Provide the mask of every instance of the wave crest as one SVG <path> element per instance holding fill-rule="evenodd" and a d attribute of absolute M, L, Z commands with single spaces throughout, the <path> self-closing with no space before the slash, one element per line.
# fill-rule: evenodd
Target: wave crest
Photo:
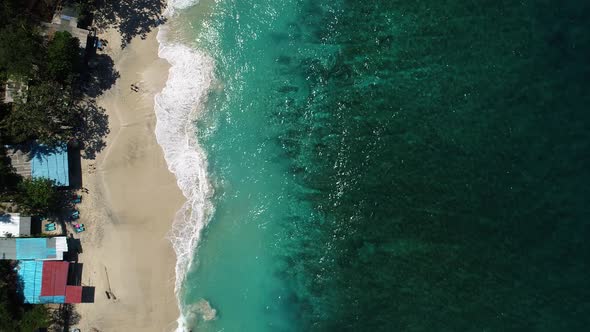
<path fill-rule="evenodd" d="M 198 3 L 200 1 L 198 0 L 168 0 L 166 9 L 164 13 L 164 15 L 170 15 L 174 14 L 175 10 L 184 9 L 185 9 L 194 5 Z"/>
<path fill-rule="evenodd" d="M 169 237 L 177 257 L 175 269 L 175 291 L 181 310 L 177 331 L 183 331 L 186 324 L 180 303 L 179 293 L 184 279 L 191 265 L 202 230 L 206 225 L 213 210 L 210 200 L 212 190 L 207 177 L 207 161 L 205 152 L 198 144 L 195 132 L 194 121 L 199 111 L 203 110 L 208 91 L 214 79 L 214 60 L 206 54 L 183 45 L 167 41 L 165 27 L 161 27 L 158 33 L 159 48 L 158 55 L 170 63 L 169 75 L 164 89 L 155 96 L 156 130 L 156 138 L 163 151 L 169 169 L 176 177 L 178 186 L 187 200 L 176 214 Z"/>

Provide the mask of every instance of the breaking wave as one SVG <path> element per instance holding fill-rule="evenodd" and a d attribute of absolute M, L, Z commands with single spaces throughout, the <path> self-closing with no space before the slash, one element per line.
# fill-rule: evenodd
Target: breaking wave
<path fill-rule="evenodd" d="M 155 111 L 157 120 L 155 132 L 158 143 L 162 147 L 169 170 L 175 175 L 179 187 L 187 200 L 176 214 L 169 237 L 177 257 L 175 269 L 175 291 L 181 314 L 179 318 L 177 331 L 185 331 L 186 321 L 181 305 L 180 292 L 182 283 L 191 265 L 202 230 L 206 225 L 213 210 L 210 200 L 212 189 L 207 178 L 207 163 L 206 154 L 197 142 L 194 122 L 199 113 L 203 111 L 209 89 L 214 79 L 214 61 L 207 54 L 170 40 L 165 25 L 158 31 L 159 57 L 168 61 L 171 66 L 166 84 L 163 90 L 155 96 Z M 187 8 L 196 1 L 186 1 L 170 0 L 165 14 L 169 16 L 173 14 L 174 9 Z"/>
<path fill-rule="evenodd" d="M 200 1 L 196 0 L 168 0 L 166 9 L 164 12 L 164 16 L 169 16 L 173 15 L 176 10 L 185 9 L 190 7 L 194 5 Z"/>

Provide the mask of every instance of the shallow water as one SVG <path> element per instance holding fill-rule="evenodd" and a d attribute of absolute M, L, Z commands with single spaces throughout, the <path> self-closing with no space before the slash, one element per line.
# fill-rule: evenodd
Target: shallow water
<path fill-rule="evenodd" d="M 184 162 L 183 152 L 166 157 L 176 161 L 194 212 L 175 233 L 182 244 L 179 253 L 190 253 L 191 269 L 178 288 L 188 325 L 200 331 L 471 331 L 582 331 L 587 327 L 588 269 L 588 175 L 590 138 L 588 113 L 590 65 L 588 59 L 590 5 L 570 0 L 551 6 L 542 1 L 494 1 L 474 5 L 460 1 L 388 1 L 228 0 L 198 4 L 178 12 L 170 21 L 169 41 L 179 40 L 191 50 L 185 56 L 192 59 L 178 75 L 187 79 L 170 87 L 168 103 L 181 102 L 196 107 L 184 121 L 189 124 L 176 143 L 168 141 L 170 151 L 197 151 L 196 163 Z M 205 298 L 217 312 L 216 320 L 202 321 L 194 304 Z M 208 222 L 201 238 L 193 235 Z"/>

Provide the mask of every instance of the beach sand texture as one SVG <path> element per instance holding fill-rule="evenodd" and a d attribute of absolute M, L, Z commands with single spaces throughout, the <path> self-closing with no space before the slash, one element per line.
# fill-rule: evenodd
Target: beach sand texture
<path fill-rule="evenodd" d="M 105 30 L 101 37 L 110 41 L 105 51 L 113 60 L 115 69 L 120 75 L 115 84 L 96 99 L 99 105 L 107 110 L 110 132 L 106 140 L 106 147 L 97 155 L 95 160 L 82 159 L 83 185 L 88 191 L 80 205 L 81 221 L 86 224 L 87 231 L 79 235 L 83 250 L 79 260 L 83 265 L 82 284 L 96 287 L 95 304 L 80 304 L 75 307 L 80 316 L 80 321 L 74 325 L 84 331 L 173 331 L 176 327 L 176 320 L 179 314 L 174 293 L 174 273 L 175 255 L 166 237 L 176 212 L 182 205 L 183 197 L 177 186 L 174 176 L 169 172 L 160 147 L 157 143 L 154 132 L 155 124 L 154 95 L 162 89 L 167 77 L 168 63 L 157 56 L 158 45 L 155 30 L 147 34 L 146 38 L 134 37 L 124 50 L 119 47 L 121 38 L 116 29 Z M 117 299 L 108 299 L 105 292 L 111 290 Z M 131 84 L 139 86 L 139 92 L 132 91 Z"/>

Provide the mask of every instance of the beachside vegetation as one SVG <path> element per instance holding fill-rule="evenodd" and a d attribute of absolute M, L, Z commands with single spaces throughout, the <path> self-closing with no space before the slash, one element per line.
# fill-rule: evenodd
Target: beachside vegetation
<path fill-rule="evenodd" d="M 37 215 L 45 215 L 59 210 L 59 194 L 52 180 L 43 178 L 25 178 L 17 185 L 18 191 L 15 197 L 15 199 L 21 211 L 28 214 Z"/>
<path fill-rule="evenodd" d="M 34 33 L 32 29 L 26 21 L 22 21 L 17 24 L 4 27 L 0 29 L 0 68 L 4 73 L 6 77 L 26 78 L 31 76 L 32 72 L 32 66 L 38 53 L 40 44 L 40 37 Z"/>
<path fill-rule="evenodd" d="M 49 78 L 59 82 L 65 82 L 72 81 L 78 71 L 80 59 L 80 41 L 65 30 L 60 32 L 56 32 L 53 38 L 49 43 L 47 47 L 46 68 Z"/>
<path fill-rule="evenodd" d="M 90 133 L 95 133 L 93 120 L 104 119 L 88 111 L 101 109 L 94 105 L 94 100 L 83 94 L 82 90 L 89 90 L 82 87 L 87 78 L 79 40 L 68 32 L 48 31 L 40 21 L 50 22 L 55 8 L 54 1 L 39 1 L 32 5 L 29 1 L 15 0 L 1 0 L 0 5 L 0 146 L 20 144 L 35 140 L 49 147 L 59 142 L 68 142 L 85 134 L 85 138 L 93 137 Z M 64 191 L 58 191 L 54 182 L 48 179 L 24 178 L 16 174 L 4 150 L 0 148 L 0 201 L 9 207 L 9 211 L 38 216 L 54 215 L 63 209 Z M 19 281 L 12 261 L 0 260 L 0 332 L 31 331 L 54 324 L 63 325 L 56 315 L 51 316 L 47 306 L 23 304 L 21 289 L 22 285 Z M 71 0 L 60 4 L 77 4 L 85 28 L 92 19 L 93 1 Z M 96 121 L 103 126 L 106 121 Z"/>
<path fill-rule="evenodd" d="M 15 188 L 21 179 L 21 177 L 17 174 L 14 171 L 8 162 L 5 159 L 7 158 L 3 155 L 0 155 L 0 192 L 5 192 L 11 188 Z"/>
<path fill-rule="evenodd" d="M 93 10 L 96 6 L 96 0 L 75 0 L 72 5 L 76 8 L 78 16 L 78 27 L 84 28 L 90 25 L 93 19 Z"/>
<path fill-rule="evenodd" d="M 24 5 L 21 1 L 13 0 L 7 0 L 0 3 L 0 78 L 5 78 L 8 76 L 14 76 L 22 78 L 30 77 L 32 73 L 32 64 L 36 62 L 41 46 L 41 39 L 36 28 L 31 22 L 30 18 L 24 14 Z"/>
<path fill-rule="evenodd" d="M 11 110 L 1 122 L 1 126 L 10 136 L 14 142 L 19 143 L 32 139 L 38 139 L 41 143 L 51 144 L 67 138 L 71 132 L 71 128 L 76 125 L 77 114 L 71 89 L 67 87 L 57 87 L 49 81 L 41 81 L 34 85 L 30 86 L 25 99 L 25 95 L 20 95 L 15 101 Z"/>
<path fill-rule="evenodd" d="M 5 260 L 0 260 L 0 332 L 30 331 L 34 331 L 40 328 L 48 326 L 50 321 L 50 316 L 48 307 L 40 305 L 30 305 L 24 304 L 18 291 L 18 287 L 19 283 L 17 274 L 15 270 L 14 262 Z"/>
<path fill-rule="evenodd" d="M 7 107 L 2 108 L 0 116 L 0 127 L 8 143 L 21 143 L 35 138 L 48 145 L 62 139 L 70 138 L 71 130 L 76 124 L 77 114 L 75 105 L 81 100 L 82 96 L 79 92 L 80 74 L 83 67 L 79 40 L 66 31 L 58 31 L 46 37 L 41 36 L 42 27 L 39 20 L 26 9 L 18 0 L 4 1 L 0 6 L 0 84 L 4 85 L 7 79 L 20 82 L 21 89 L 15 92 L 14 101 Z"/>

